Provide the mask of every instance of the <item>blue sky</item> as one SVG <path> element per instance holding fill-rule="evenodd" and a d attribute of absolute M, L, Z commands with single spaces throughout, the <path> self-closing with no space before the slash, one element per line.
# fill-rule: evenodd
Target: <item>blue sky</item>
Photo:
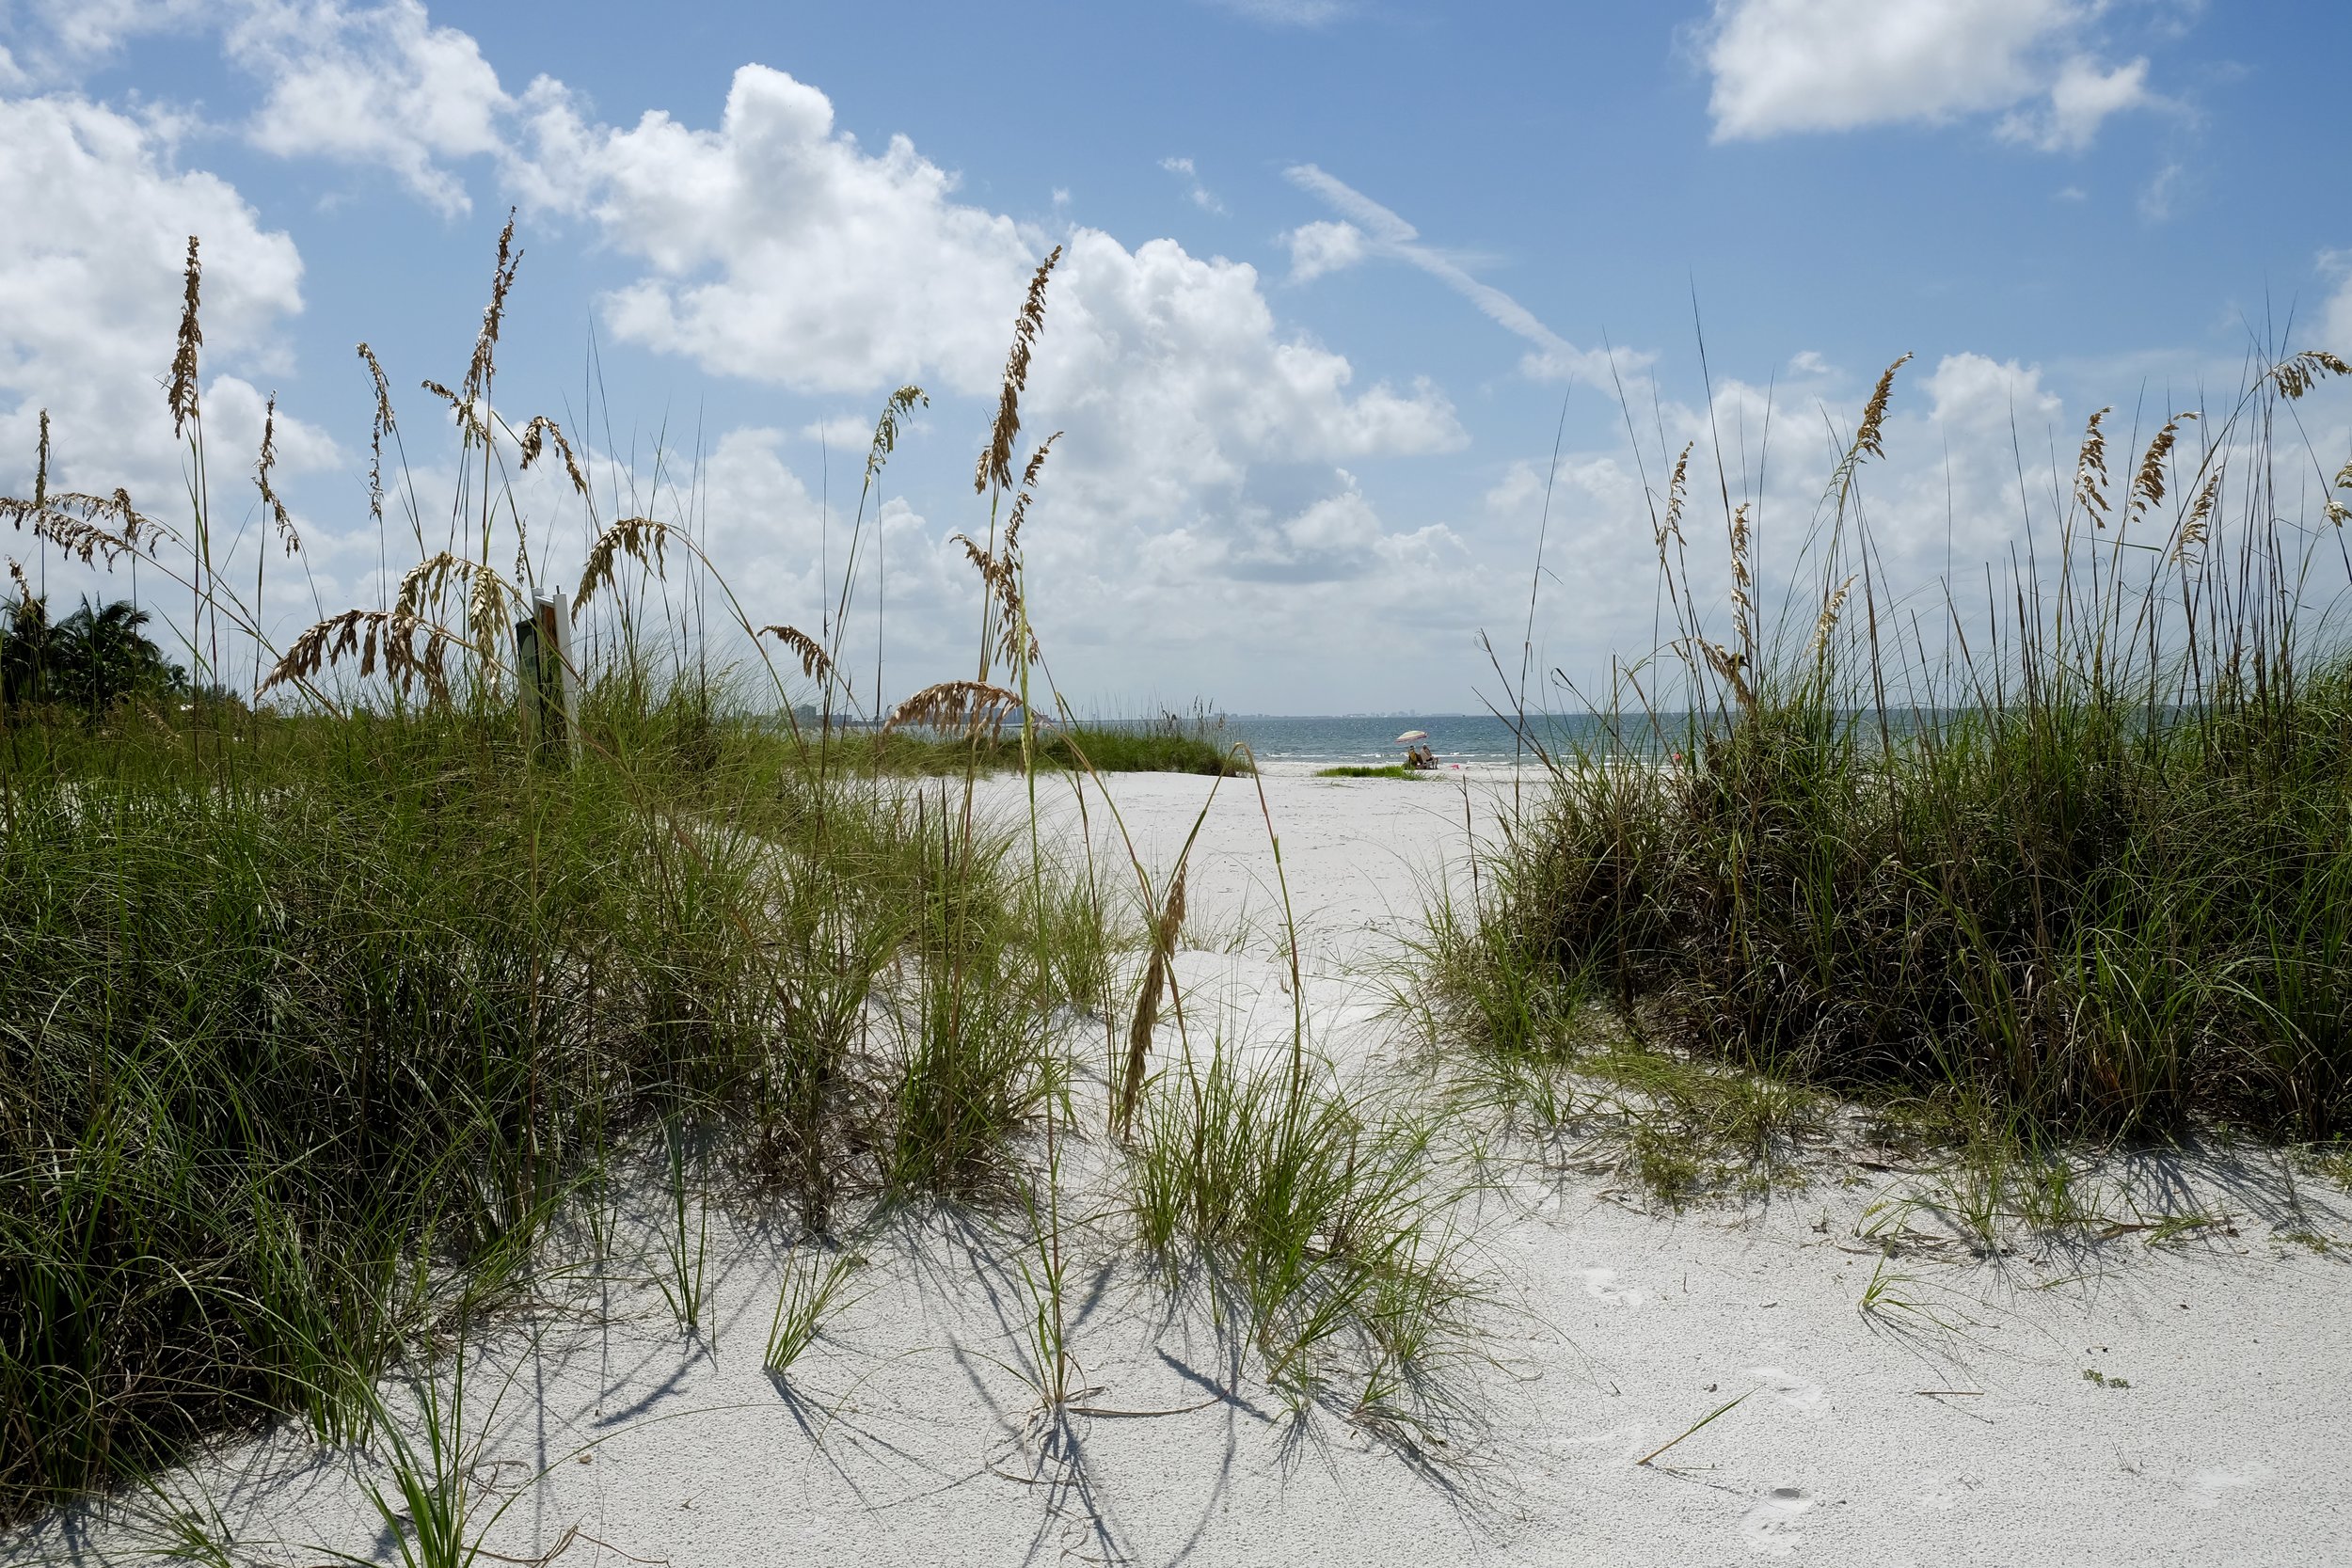
<path fill-rule="evenodd" d="M 2336 4 L 2142 0 L 1728 0 L 1528 7 L 1283 0 L 1020 8 L 573 4 L 558 12 L 348 0 L 0 1 L 0 488 L 27 493 L 38 409 L 52 409 L 60 482 L 184 511 L 183 464 L 162 399 L 185 234 L 206 242 L 208 411 L 217 505 L 249 570 L 262 537 L 247 469 L 264 396 L 278 394 L 282 482 L 307 546 L 264 595 L 273 635 L 388 592 L 365 498 L 370 393 L 351 345 L 369 340 L 390 373 L 424 511 L 445 519 L 454 445 L 417 382 L 462 374 L 506 208 L 527 250 L 504 341 L 499 411 L 563 420 L 627 510 L 689 505 L 755 620 L 815 621 L 874 412 L 902 380 L 934 394 L 883 487 L 887 695 L 963 672 L 977 599 L 954 531 L 986 526 L 968 479 L 1026 270 L 1062 244 L 1028 407 L 1032 431 L 1063 430 L 1026 537 L 1039 630 L 1059 683 L 1081 701 L 1129 708 L 1204 695 L 1238 711 L 1464 709 L 1492 686 L 1476 634 L 1517 647 L 1549 475 L 1551 516 L 1537 627 L 1544 659 L 1581 679 L 1651 644 L 1656 562 L 1644 497 L 1686 438 L 1761 513 L 1767 571 L 1790 569 L 1835 427 L 1850 423 L 1883 365 L 1911 351 L 1867 499 L 1906 591 L 2010 547 L 2062 470 L 2090 410 L 2113 403 L 2139 423 L 2233 394 L 2250 346 L 2352 348 L 2352 118 L 2328 74 L 2352 43 L 2352 12 Z M 534 475 L 520 494 L 549 572 L 576 570 L 585 525 L 577 503 Z M 2308 404 L 2305 431 L 2331 474 L 2352 445 L 2341 397 Z M 870 670 L 867 600 L 848 650 Z M 23 533 L 0 546 L 38 570 L 40 547 Z"/>

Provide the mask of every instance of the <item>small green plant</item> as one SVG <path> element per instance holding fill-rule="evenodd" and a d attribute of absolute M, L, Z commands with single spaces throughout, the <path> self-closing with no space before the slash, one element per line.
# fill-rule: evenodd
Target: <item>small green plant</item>
<path fill-rule="evenodd" d="M 668 1205 L 662 1235 L 664 1273 L 656 1280 L 683 1334 L 698 1335 L 707 1297 L 708 1233 L 708 1212 L 691 1178 L 685 1132 L 675 1122 L 664 1127 Z"/>
<path fill-rule="evenodd" d="M 1141 1101 L 1127 1150 L 1132 1210 L 1143 1243 L 1174 1272 L 1190 1259 L 1203 1264 L 1239 1308 L 1272 1382 L 1313 1386 L 1327 1374 L 1374 1391 L 1417 1378 L 1459 1333 L 1469 1289 L 1457 1274 L 1457 1241 L 1445 1216 L 1461 1190 L 1438 1162 L 1431 1122 L 1389 1093 L 1345 1093 L 1328 1069 L 1311 1065 L 1295 1077 L 1287 1065 L 1248 1068 L 1221 1048 L 1204 1064 L 1185 1064 L 1155 1080 Z"/>
<path fill-rule="evenodd" d="M 1922 1300 L 1917 1292 L 1923 1282 L 1916 1275 L 1888 1271 L 1884 1256 L 1875 1261 L 1872 1274 L 1860 1298 L 1857 1308 L 1865 1315 L 1896 1324 L 1922 1324 L 1941 1332 L 1951 1332 L 1957 1323 L 1947 1308 Z"/>
<path fill-rule="evenodd" d="M 477 1423 L 473 1437 L 467 1438 L 467 1347 L 461 1339 L 451 1358 L 447 1386 L 429 1372 L 407 1380 L 416 1401 L 417 1432 L 372 1388 L 388 1482 L 371 1478 L 364 1483 L 367 1499 L 391 1544 L 401 1568 L 469 1568 L 483 1553 L 484 1535 L 524 1492 L 516 1491 L 485 1513 L 475 1477 L 498 1402 Z M 336 1552 L 342 1560 L 358 1564 L 373 1560 Z"/>
<path fill-rule="evenodd" d="M 1031 1307 L 1025 1323 L 1026 1376 L 1039 1396 L 1041 1417 L 1055 1419 L 1080 1392 L 1081 1370 L 1071 1347 L 1068 1306 L 1066 1298 L 1067 1273 L 1060 1203 L 1061 1166 L 1057 1103 L 1049 1100 L 1046 1126 L 1047 1162 L 1042 1183 L 1044 1197 L 1041 1206 L 1034 1194 L 1026 1195 L 1025 1205 L 1030 1235 L 1027 1255 L 1018 1259 L 1018 1269 Z"/>
<path fill-rule="evenodd" d="M 1364 765 L 1341 765 L 1317 769 L 1315 776 L 1328 778 L 1359 779 L 1419 779 L 1434 776 L 1426 770 L 1410 769 L 1399 765 L 1370 766 Z"/>
<path fill-rule="evenodd" d="M 2132 1386 L 2129 1380 L 2123 1377 L 2108 1375 L 2096 1369 L 2084 1369 L 2081 1374 L 2082 1379 L 2099 1387 L 2119 1390 L 2129 1389 Z"/>
<path fill-rule="evenodd" d="M 815 1247 L 809 1247 L 797 1263 L 787 1263 L 767 1338 L 762 1366 L 778 1376 L 787 1373 L 814 1340 L 858 1261 L 852 1255 L 836 1254 L 827 1260 Z"/>

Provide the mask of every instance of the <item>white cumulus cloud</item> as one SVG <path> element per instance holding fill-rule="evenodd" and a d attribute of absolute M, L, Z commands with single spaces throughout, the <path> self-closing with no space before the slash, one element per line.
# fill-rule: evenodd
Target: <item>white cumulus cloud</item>
<path fill-rule="evenodd" d="M 970 392 L 986 391 L 999 372 L 1013 309 L 1041 247 L 1009 217 L 953 200 L 956 180 L 899 135 L 872 154 L 835 126 L 829 98 L 784 72 L 754 64 L 738 70 L 717 126 L 702 130 L 655 110 L 628 129 L 587 125 L 568 103 L 549 102 L 538 123 L 532 169 L 542 194 L 590 215 L 613 248 L 644 261 L 649 271 L 609 302 L 612 324 L 624 339 L 691 356 L 709 370 L 808 390 L 856 391 L 912 379 Z"/>
<path fill-rule="evenodd" d="M 2001 134 L 2054 151 L 2086 147 L 2109 115 L 2153 103 L 2144 59 L 2107 70 L 2076 45 L 2104 8 L 2093 0 L 1720 0 L 1699 40 L 1712 84 L 1709 106 L 1718 140 L 1759 139 L 1790 133 L 1840 131 L 1884 123 L 1946 121 L 1964 115 L 2008 110 Z"/>
<path fill-rule="evenodd" d="M 268 230 L 234 188 L 212 173 L 176 168 L 168 138 L 140 120 L 76 97 L 0 101 L 0 211 L 40 214 L 40 222 L 0 225 L 0 473 L 30 476 L 40 408 L 51 411 L 56 463 L 52 481 L 92 490 L 128 483 L 144 510 L 165 507 L 178 481 L 177 447 L 160 383 L 171 361 L 181 309 L 181 276 L 188 236 L 201 236 L 209 437 L 233 451 L 259 438 L 261 393 L 234 375 L 211 375 L 215 365 L 263 372 L 281 361 L 276 329 L 301 308 L 302 260 L 288 234 Z M 290 468 L 297 469 L 329 449 L 306 427 L 281 415 L 278 436 Z"/>
<path fill-rule="evenodd" d="M 455 28 L 434 25 L 420 0 L 394 0 L 378 8 L 355 9 L 337 4 L 257 4 L 227 30 L 226 53 L 265 86 L 264 97 L 246 126 L 247 137 L 261 150 L 282 156 L 318 156 L 387 167 L 416 196 L 446 214 L 464 213 L 470 205 L 464 188 L 444 161 L 498 153 L 506 146 L 501 119 L 513 105 L 472 38 Z"/>
<path fill-rule="evenodd" d="M 1280 236 L 1292 258 L 1291 281 L 1300 283 L 1354 266 L 1365 257 L 1368 248 L 1363 232 L 1349 222 L 1314 220 Z"/>
<path fill-rule="evenodd" d="M 594 220 L 611 246 L 645 261 L 646 275 L 616 292 L 607 312 L 620 336 L 719 372 L 815 391 L 870 393 L 911 379 L 946 392 L 988 396 L 998 384 L 1015 307 L 1050 237 L 956 198 L 956 179 L 898 136 L 875 152 L 838 128 L 825 94 L 780 71 L 755 66 L 739 70 L 717 125 L 704 130 L 655 112 L 627 130 L 590 125 L 566 104 L 548 108 L 533 164 L 541 187 Z M 1348 492 L 1329 472 L 1347 460 L 1450 451 L 1466 439 L 1449 400 L 1430 385 L 1358 387 L 1350 361 L 1279 323 L 1251 264 L 1194 255 L 1169 238 L 1130 248 L 1104 231 L 1080 227 L 1065 233 L 1024 411 L 1030 428 L 1068 430 L 1050 471 L 1052 495 L 1095 529 L 1188 530 L 1218 559 L 1342 576 L 1361 562 L 1323 531 L 1280 532 L 1318 502 Z"/>

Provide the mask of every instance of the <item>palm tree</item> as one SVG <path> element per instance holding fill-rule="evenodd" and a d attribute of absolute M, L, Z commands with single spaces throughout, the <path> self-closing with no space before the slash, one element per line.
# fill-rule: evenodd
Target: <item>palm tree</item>
<path fill-rule="evenodd" d="M 66 703 L 95 714 L 134 694 L 161 695 L 185 689 L 185 676 L 142 631 L 152 617 L 127 599 L 95 606 L 86 596 L 79 610 L 60 622 L 51 622 L 45 597 L 24 596 L 0 609 L 7 624 L 0 630 L 0 700 L 12 704 Z"/>
<path fill-rule="evenodd" d="M 54 700 L 55 677 L 60 665 L 62 650 L 57 630 L 48 620 L 46 598 L 26 594 L 0 609 L 6 626 L 0 626 L 0 704 L 29 705 Z"/>

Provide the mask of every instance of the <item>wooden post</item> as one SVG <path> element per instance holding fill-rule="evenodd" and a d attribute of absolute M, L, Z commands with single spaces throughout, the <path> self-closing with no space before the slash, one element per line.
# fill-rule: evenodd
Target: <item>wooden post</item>
<path fill-rule="evenodd" d="M 526 744 L 534 756 L 559 752 L 566 767 L 577 763 L 580 745 L 578 731 L 578 673 L 572 657 L 569 613 L 565 595 L 537 596 L 531 618 L 516 623 L 518 701 Z"/>

